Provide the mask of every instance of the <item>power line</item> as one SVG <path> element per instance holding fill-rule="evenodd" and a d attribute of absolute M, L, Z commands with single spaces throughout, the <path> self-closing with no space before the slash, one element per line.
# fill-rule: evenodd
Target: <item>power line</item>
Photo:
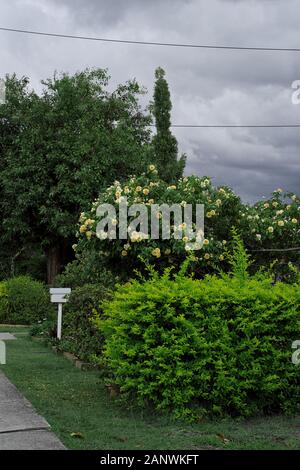
<path fill-rule="evenodd" d="M 83 40 L 103 42 L 114 43 L 118 43 L 136 45 L 158 46 L 169 47 L 195 48 L 200 49 L 230 50 L 250 51 L 273 52 L 300 52 L 300 48 L 269 47 L 238 46 L 228 45 L 197 44 L 189 43 L 175 43 L 163 42 L 145 41 L 133 40 L 117 39 L 86 36 L 62 34 L 20 29 L 0 27 L 0 31 L 13 32 L 34 35 L 62 38 Z"/>
<path fill-rule="evenodd" d="M 275 125 L 277 124 L 256 125 L 193 125 L 175 124 L 170 126 L 173 128 L 221 128 L 219 129 L 226 128 L 300 128 L 300 124 L 281 124 Z M 151 127 L 155 127 L 153 124 Z"/>
<path fill-rule="evenodd" d="M 34 35 L 63 38 L 94 41 L 116 43 L 156 46 L 181 47 L 188 48 L 217 49 L 256 51 L 275 51 L 296 52 L 300 52 L 300 48 L 278 48 L 256 47 L 231 46 L 209 45 L 174 43 L 153 42 L 105 38 L 70 35 L 55 33 L 49 33 L 45 32 L 10 28 L 0 27 L 0 31 L 13 32 Z M 277 124 L 263 125 L 211 125 L 175 124 L 170 126 L 173 128 L 221 128 L 273 128 L 300 128 L 300 124 L 283 124 L 275 125 Z"/>

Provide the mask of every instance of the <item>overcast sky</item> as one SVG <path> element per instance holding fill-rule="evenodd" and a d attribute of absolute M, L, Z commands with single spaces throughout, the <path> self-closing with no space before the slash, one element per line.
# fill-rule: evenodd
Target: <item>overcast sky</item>
<path fill-rule="evenodd" d="M 12 72 L 30 77 L 34 87 L 38 88 L 40 80 L 51 76 L 54 70 L 72 72 L 88 67 L 108 68 L 114 85 L 134 77 L 148 89 L 149 100 L 152 96 L 155 67 L 162 66 L 166 71 L 173 102 L 172 124 L 300 124 L 300 105 L 293 105 L 291 83 L 300 78 L 300 52 L 256 52 L 174 48 L 105 43 L 32 36 L 0 31 L 1 46 L 0 77 Z M 0 26 L 69 34 L 113 38 L 165 42 L 270 47 L 300 48 L 300 0 L 45 0 L 0 0 Z M 180 151 L 187 154 L 186 174 L 211 175 L 215 184 L 228 184 L 246 200 L 251 201 L 266 196 L 279 187 L 299 193 L 300 169 L 300 129 L 175 129 L 174 133 L 178 139 Z"/>

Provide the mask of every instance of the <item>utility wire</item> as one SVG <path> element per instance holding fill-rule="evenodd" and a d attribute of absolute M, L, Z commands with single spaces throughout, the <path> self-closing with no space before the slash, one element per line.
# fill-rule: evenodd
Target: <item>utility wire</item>
<path fill-rule="evenodd" d="M 254 128 L 257 129 L 279 129 L 277 128 L 286 129 L 291 129 L 296 128 L 294 129 L 300 128 L 300 124 L 261 124 L 257 125 L 253 124 L 238 125 L 224 124 L 215 124 L 217 125 L 211 124 L 171 124 L 171 128 L 178 128 L 185 129 L 183 128 L 194 129 L 250 129 Z M 150 127 L 157 127 L 153 124 L 151 124 Z"/>
<path fill-rule="evenodd" d="M 129 44 L 142 45 L 159 46 L 178 47 L 191 48 L 212 49 L 258 51 L 271 51 L 294 52 L 300 52 L 300 48 L 281 48 L 259 47 L 229 46 L 196 44 L 174 43 L 153 42 L 105 38 L 82 36 L 62 34 L 28 30 L 0 27 L 0 31 L 13 32 L 33 35 L 62 38 L 84 40 L 104 42 Z M 300 128 L 300 124 L 277 125 L 272 124 L 268 125 L 194 125 L 186 124 L 188 125 L 175 124 L 170 126 L 173 128 Z"/>
<path fill-rule="evenodd" d="M 151 41 L 128 40 L 122 39 L 103 38 L 99 37 L 85 36 L 43 32 L 30 30 L 0 27 L 1 32 L 2 31 L 20 33 L 26 34 L 62 38 L 83 40 L 114 43 L 118 43 L 136 45 L 158 46 L 169 47 L 195 48 L 200 49 L 230 50 L 252 51 L 273 52 L 300 52 L 300 48 L 271 47 L 236 46 L 232 45 L 220 45 L 204 44 L 182 43 L 157 42 Z"/>
<path fill-rule="evenodd" d="M 219 129 L 226 128 L 300 128 L 300 124 L 279 124 L 253 125 L 199 125 L 179 124 L 175 124 L 170 126 L 170 127 L 175 128 L 221 128 Z M 151 127 L 155 127 L 155 125 L 151 125 Z"/>

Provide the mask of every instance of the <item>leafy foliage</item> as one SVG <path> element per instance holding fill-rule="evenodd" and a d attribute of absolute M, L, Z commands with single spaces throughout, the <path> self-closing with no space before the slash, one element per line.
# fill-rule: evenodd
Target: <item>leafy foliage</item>
<path fill-rule="evenodd" d="M 0 283 L 0 323 L 21 324 L 31 324 L 42 319 L 47 317 L 51 309 L 48 293 L 42 283 L 34 280 L 27 276 L 19 276 Z"/>
<path fill-rule="evenodd" d="M 191 269 L 199 276 L 214 270 L 216 265 L 225 265 L 225 250 L 232 226 L 237 225 L 242 205 L 240 199 L 227 187 L 215 188 L 209 178 L 192 176 L 179 179 L 176 185 L 169 185 L 158 177 L 157 171 L 154 165 L 150 165 L 148 171 L 138 176 L 134 176 L 123 183 L 116 181 L 94 201 L 90 210 L 81 214 L 78 233 L 79 241 L 75 248 L 79 262 L 85 260 L 87 252 L 93 253 L 94 259 L 93 268 L 99 271 L 104 264 L 109 269 L 115 269 L 122 279 L 131 277 L 134 269 L 144 269 L 140 258 L 149 263 L 155 263 L 156 267 L 162 271 L 165 267 L 171 266 L 177 269 L 190 252 L 186 250 L 187 244 L 190 240 L 184 236 L 180 239 L 175 238 L 176 231 L 180 229 L 179 225 L 171 227 L 171 240 L 153 240 L 143 239 L 143 234 L 129 233 L 127 240 L 117 240 L 101 239 L 96 236 L 96 228 L 99 221 L 96 212 L 97 207 L 102 203 L 109 203 L 115 206 L 117 218 L 110 221 L 119 227 L 118 217 L 119 203 L 125 196 L 129 205 L 137 203 L 144 203 L 148 209 L 150 228 L 151 207 L 165 203 L 171 205 L 175 203 L 180 204 L 183 209 L 186 204 L 205 204 L 205 237 L 203 249 L 195 252 L 195 257 Z M 158 211 L 154 216 L 160 216 Z M 182 223 L 183 235 L 185 230 Z"/>
<path fill-rule="evenodd" d="M 159 173 L 162 179 L 167 182 L 176 182 L 178 178 L 182 177 L 186 158 L 184 154 L 178 161 L 178 146 L 176 138 L 172 134 L 170 130 L 171 122 L 171 112 L 172 106 L 168 84 L 165 78 L 165 71 L 160 67 L 156 69 L 155 75 L 156 79 L 154 91 L 154 101 L 151 108 L 155 119 L 157 133 L 153 138 L 152 143 L 154 150 L 154 161 L 158 167 Z"/>
<path fill-rule="evenodd" d="M 145 166 L 150 135 L 146 127 L 150 118 L 143 112 L 138 103 L 138 97 L 143 91 L 134 81 L 118 86 L 116 90 L 110 93 L 107 89 L 109 78 L 106 70 L 97 69 L 80 72 L 72 76 L 65 74 L 43 82 L 44 88 L 41 96 L 30 90 L 28 78 L 19 80 L 14 76 L 6 78 L 6 104 L 0 107 L 1 162 L 0 167 L 2 238 L 6 243 L 14 239 L 18 248 L 29 243 L 35 243 L 43 249 L 52 260 L 49 264 L 48 282 L 53 282 L 53 275 L 50 271 L 58 272 L 72 252 L 68 253 L 75 235 L 76 214 L 88 207 L 90 201 L 97 196 L 100 190 L 112 182 L 116 177 L 125 178 L 134 171 L 141 171 Z"/>
<path fill-rule="evenodd" d="M 237 232 L 233 227 L 232 231 L 232 245 L 233 249 L 231 254 L 228 250 L 226 254 L 230 266 L 232 275 L 241 282 L 243 282 L 248 279 L 249 275 L 248 271 L 251 263 L 250 256 L 245 249 L 244 244 L 240 236 Z"/>
<path fill-rule="evenodd" d="M 162 277 L 155 274 L 148 281 L 134 280 L 118 288 L 112 299 L 104 303 L 105 320 L 98 320 L 99 327 L 106 337 L 105 358 L 114 380 L 126 398 L 135 397 L 140 405 L 153 404 L 156 408 L 171 410 L 176 417 L 198 418 L 206 413 L 251 416 L 256 414 L 299 411 L 299 367 L 291 364 L 291 343 L 300 336 L 300 292 L 299 285 L 273 284 L 269 279 L 247 278 L 241 284 L 240 279 L 225 274 L 220 278 L 209 276 L 201 281 L 179 275 L 172 280 L 166 272 Z"/>
<path fill-rule="evenodd" d="M 81 359 L 92 363 L 95 357 L 101 355 L 104 341 L 103 335 L 96 327 L 94 323 L 94 318 L 101 310 L 100 305 L 107 296 L 107 290 L 100 285 L 88 284 L 73 290 L 70 296 L 69 301 L 65 306 L 63 324 L 63 337 L 60 346 L 63 350 L 71 352 Z"/>
<path fill-rule="evenodd" d="M 61 350 L 69 352 L 75 355 L 82 360 L 90 362 L 97 361 L 96 356 L 101 356 L 103 347 L 104 339 L 102 334 L 94 323 L 95 316 L 99 317 L 99 313 L 101 309 L 100 305 L 104 299 L 108 298 L 109 294 L 106 288 L 101 285 L 91 284 L 86 284 L 72 290 L 67 303 L 64 306 L 62 333 L 62 338 L 58 345 Z M 34 324 L 31 329 L 31 335 L 42 337 L 49 341 L 53 344 L 57 344 L 56 335 L 56 327 L 57 323 L 56 316 L 49 315 L 48 317 Z"/>
<path fill-rule="evenodd" d="M 82 287 L 87 284 L 92 284 L 104 286 L 106 288 L 113 288 L 116 282 L 121 280 L 122 273 L 117 274 L 113 273 L 109 266 L 103 262 L 103 256 L 98 251 L 85 249 L 80 256 L 66 266 L 62 274 L 58 275 L 55 280 L 55 285 L 58 287 L 72 287 L 70 288 Z"/>
<path fill-rule="evenodd" d="M 300 266 L 299 262 L 300 234 L 300 197 L 294 193 L 285 192 L 280 188 L 273 192 L 271 197 L 267 200 L 259 201 L 253 205 L 244 205 L 240 214 L 240 221 L 239 230 L 242 236 L 245 245 L 252 253 L 257 269 L 261 266 L 272 266 L 272 271 L 276 280 L 281 280 L 292 282 L 295 280 L 294 272 L 299 270 Z"/>

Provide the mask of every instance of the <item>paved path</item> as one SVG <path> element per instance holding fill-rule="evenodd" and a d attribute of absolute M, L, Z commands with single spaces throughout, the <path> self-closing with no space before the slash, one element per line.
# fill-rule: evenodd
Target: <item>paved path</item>
<path fill-rule="evenodd" d="M 51 432 L 49 424 L 43 417 L 39 416 L 30 403 L 20 394 L 16 388 L 6 377 L 1 371 L 0 374 L 0 450 L 61 450 L 66 449 L 55 435 Z"/>

